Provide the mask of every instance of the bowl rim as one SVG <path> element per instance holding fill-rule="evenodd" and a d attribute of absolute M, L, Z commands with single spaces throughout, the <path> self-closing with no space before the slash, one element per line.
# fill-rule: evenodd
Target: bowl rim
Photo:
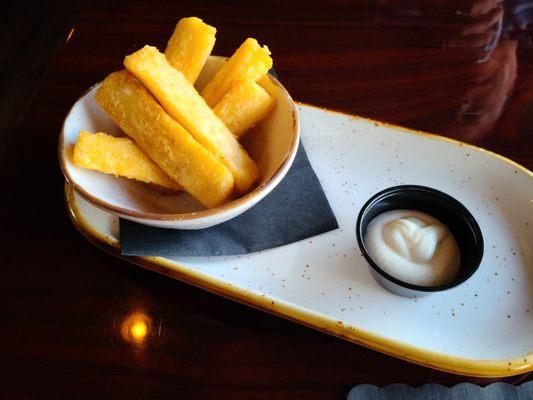
<path fill-rule="evenodd" d="M 285 158 L 274 173 L 269 180 L 259 185 L 250 192 L 245 195 L 227 203 L 215 208 L 185 213 L 165 213 L 143 212 L 120 207 L 110 204 L 102 199 L 91 194 L 81 186 L 70 176 L 66 164 L 66 153 L 64 148 L 65 126 L 66 122 L 69 118 L 76 104 L 85 96 L 96 87 L 102 83 L 102 80 L 96 83 L 82 93 L 75 101 L 64 118 L 58 140 L 58 153 L 60 166 L 64 176 L 68 183 L 85 199 L 100 208 L 113 213 L 144 220 L 159 221 L 197 221 L 211 217 L 215 215 L 222 215 L 230 212 L 246 204 L 255 200 L 259 201 L 279 184 L 281 178 L 287 172 L 295 158 L 299 144 L 300 138 L 300 124 L 298 112 L 294 101 L 283 85 L 271 74 L 267 74 L 272 83 L 280 88 L 284 97 L 288 99 L 291 110 L 293 122 L 293 138 Z M 209 56 L 215 58 L 228 58 L 219 56 Z"/>
<path fill-rule="evenodd" d="M 429 187 L 420 185 L 406 184 L 387 188 L 371 196 L 360 209 L 356 224 L 356 236 L 359 248 L 363 256 L 374 271 L 387 280 L 401 287 L 415 291 L 432 293 L 443 291 L 457 287 L 472 277 L 479 268 L 484 254 L 484 239 L 480 227 L 475 218 L 463 204 L 453 197 L 439 190 Z M 458 280 L 454 280 L 448 284 L 432 286 L 425 286 L 412 284 L 401 280 L 389 274 L 376 264 L 370 256 L 366 248 L 361 227 L 363 217 L 365 213 L 379 198 L 385 194 L 393 192 L 405 191 L 410 190 L 428 192 L 438 196 L 451 203 L 463 214 L 470 224 L 475 234 L 479 239 L 479 253 L 470 271 Z"/>

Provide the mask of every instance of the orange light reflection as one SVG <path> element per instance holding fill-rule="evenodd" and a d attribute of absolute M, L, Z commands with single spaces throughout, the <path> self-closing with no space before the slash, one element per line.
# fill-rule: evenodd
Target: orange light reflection
<path fill-rule="evenodd" d="M 122 321 L 120 331 L 122 337 L 125 341 L 136 344 L 141 344 L 147 341 L 153 329 L 153 325 L 152 320 L 148 315 L 142 312 L 134 312 L 128 316 Z"/>

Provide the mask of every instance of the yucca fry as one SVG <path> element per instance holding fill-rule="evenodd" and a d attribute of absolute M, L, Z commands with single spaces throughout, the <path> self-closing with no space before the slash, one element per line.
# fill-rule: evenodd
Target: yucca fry
<path fill-rule="evenodd" d="M 253 81 L 247 80 L 235 85 L 231 90 L 227 92 L 219 103 L 213 109 L 215 113 L 237 138 L 241 137 L 248 130 L 265 117 L 271 110 L 274 104 L 274 100 L 266 91 L 266 90 Z"/>
<path fill-rule="evenodd" d="M 154 47 L 146 46 L 125 58 L 123 65 L 145 85 L 168 113 L 173 118 L 182 125 L 202 145 L 227 167 L 233 175 L 236 193 L 241 195 L 249 191 L 251 187 L 258 177 L 258 169 L 255 163 L 249 156 L 232 133 L 216 115 L 192 85 L 181 72 L 172 67 L 163 54 Z"/>
<path fill-rule="evenodd" d="M 182 18 L 177 24 L 165 50 L 165 55 L 172 66 L 181 71 L 190 82 L 194 84 L 213 48 L 215 43 L 216 28 L 205 23 L 200 19 L 196 17 Z"/>
<path fill-rule="evenodd" d="M 138 181 L 157 185 L 176 190 L 181 190 L 180 185 L 174 181 L 162 170 L 146 155 L 140 149 L 130 137 L 115 137 L 101 132 L 93 133 L 85 131 L 80 131 L 77 142 L 74 148 L 73 160 L 76 165 L 103 173 L 133 179 Z"/>
<path fill-rule="evenodd" d="M 233 188 L 233 177 L 230 171 L 199 143 L 177 122 L 171 118 L 157 102 L 140 81 L 127 71 L 119 71 L 108 76 L 96 93 L 96 101 L 111 117 L 127 135 L 134 139 L 138 146 L 166 173 L 206 207 L 211 208 L 222 204 L 231 196 Z"/>
<path fill-rule="evenodd" d="M 213 78 L 202 91 L 201 95 L 210 107 L 214 107 L 233 86 L 239 82 L 247 80 L 255 81 L 268 72 L 272 67 L 273 62 L 270 56 L 270 52 L 267 46 L 261 47 L 256 40 L 252 38 L 247 38 L 241 45 L 222 68 L 217 72 Z"/>

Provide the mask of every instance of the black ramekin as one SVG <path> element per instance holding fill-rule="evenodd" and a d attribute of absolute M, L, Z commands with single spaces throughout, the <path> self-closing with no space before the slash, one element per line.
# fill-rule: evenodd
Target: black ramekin
<path fill-rule="evenodd" d="M 447 194 L 432 188 L 415 185 L 403 185 L 386 189 L 374 195 L 364 204 L 358 216 L 356 227 L 356 235 L 360 251 L 370 266 L 374 277 L 383 287 L 395 294 L 406 297 L 420 297 L 453 288 L 465 282 L 475 273 L 481 262 L 484 251 L 483 237 L 478 224 L 470 212 L 457 200 Z M 404 282 L 390 275 L 379 267 L 368 254 L 364 241 L 366 230 L 370 222 L 379 215 L 385 212 L 400 209 L 416 210 L 429 214 L 447 226 L 457 243 L 460 251 L 460 266 L 456 277 L 448 284 L 436 286 L 420 286 Z"/>

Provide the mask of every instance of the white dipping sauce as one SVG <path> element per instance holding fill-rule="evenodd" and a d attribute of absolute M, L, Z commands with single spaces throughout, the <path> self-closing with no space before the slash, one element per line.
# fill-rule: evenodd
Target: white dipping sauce
<path fill-rule="evenodd" d="M 422 286 L 435 286 L 450 283 L 457 274 L 460 263 L 460 255 L 457 243 L 447 227 L 431 216 L 422 212 L 410 210 L 394 210 L 382 214 L 373 219 L 368 226 L 364 239 L 367 251 L 374 262 L 383 270 L 392 276 L 404 282 Z"/>

